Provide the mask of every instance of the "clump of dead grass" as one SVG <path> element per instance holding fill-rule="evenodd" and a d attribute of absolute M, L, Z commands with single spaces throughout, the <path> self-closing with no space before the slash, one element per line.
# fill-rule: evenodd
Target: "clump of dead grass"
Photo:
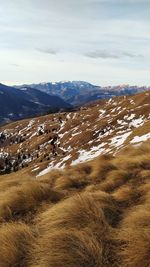
<path fill-rule="evenodd" d="M 70 267 L 87 266 L 113 266 L 114 262 L 114 250 L 115 248 L 112 229 L 106 220 L 101 204 L 101 200 L 105 198 L 104 195 L 100 197 L 96 196 L 96 202 L 95 200 L 95 196 L 85 193 L 81 195 L 75 196 L 62 202 L 44 213 L 38 218 L 39 222 L 39 234 L 37 241 L 34 245 L 32 253 L 32 261 L 31 266 L 43 267 L 50 266 L 58 266 L 62 267 L 66 266 Z"/>
<path fill-rule="evenodd" d="M 63 197 L 62 193 L 51 190 L 50 186 L 48 184 L 40 183 L 35 181 L 33 182 L 25 183 L 18 187 L 10 189 L 10 190 L 0 194 L 0 221 L 5 220 L 12 219 L 17 216 L 22 216 L 26 213 L 30 211 L 34 211 L 41 202 L 44 201 L 48 200 L 54 203 L 58 201 Z"/>
<path fill-rule="evenodd" d="M 34 243 L 35 238 L 33 233 L 30 228 L 26 224 L 20 223 L 7 223 L 9 224 L 5 224 L 0 227 L 0 266 L 3 267 L 7 267 L 14 266 L 18 267 L 20 266 L 24 267 L 27 266 L 27 259 L 29 255 L 31 244 Z"/>
<path fill-rule="evenodd" d="M 116 166 L 112 163 L 111 158 L 112 160 L 112 157 L 107 155 L 103 155 L 105 156 L 102 156 L 97 159 L 91 163 L 92 165 L 92 171 L 90 175 L 90 176 L 93 180 L 93 184 L 95 182 L 99 182 L 99 183 L 104 180 L 109 172 L 116 169 Z"/>

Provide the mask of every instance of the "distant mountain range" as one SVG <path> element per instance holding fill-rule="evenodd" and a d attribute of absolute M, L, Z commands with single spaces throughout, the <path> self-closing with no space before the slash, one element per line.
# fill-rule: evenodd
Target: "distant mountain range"
<path fill-rule="evenodd" d="M 66 82 L 48 83 L 43 83 L 26 85 L 14 86 L 12 87 L 0 84 L 0 125 L 13 121 L 29 117 L 38 115 L 43 114 L 47 112 L 51 113 L 61 111 L 66 111 L 75 107 L 81 106 L 90 102 L 100 99 L 107 99 L 116 96 L 129 95 L 141 92 L 150 88 L 124 85 L 122 86 L 114 86 L 104 87 L 93 85 L 89 83 L 81 81 L 71 81 Z"/>
<path fill-rule="evenodd" d="M 57 96 L 51 96 L 45 93 L 40 91 L 33 88 L 21 88 L 21 90 L 19 90 L 13 87 L 6 86 L 2 84 L 0 84 L 0 124 L 4 124 L 8 122 L 25 118 L 37 115 L 42 114 L 45 112 L 55 112 L 60 110 L 64 110 L 70 108 L 71 106 L 59 97 Z"/>
<path fill-rule="evenodd" d="M 65 101 L 73 106 L 80 106 L 89 102 L 96 101 L 94 100 L 101 99 L 110 98 L 114 96 L 130 95 L 133 94 L 141 92 L 145 90 L 149 90 L 150 88 L 125 85 L 119 86 L 112 86 L 104 87 L 93 85 L 89 83 L 82 81 L 71 81 L 73 82 L 68 81 L 68 82 L 47 83 L 43 83 L 27 85 L 18 86 L 15 88 L 22 88 L 26 87 L 35 88 L 50 95 L 56 95 L 60 97 Z"/>

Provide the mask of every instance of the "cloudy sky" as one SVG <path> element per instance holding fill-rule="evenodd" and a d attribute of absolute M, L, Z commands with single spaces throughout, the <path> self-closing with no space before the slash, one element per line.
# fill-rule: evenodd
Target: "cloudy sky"
<path fill-rule="evenodd" d="M 0 0 L 0 82 L 8 84 L 14 84 L 42 82 L 66 80 L 83 80 L 102 85 L 127 84 L 150 85 L 150 0 L 41 0 Z"/>

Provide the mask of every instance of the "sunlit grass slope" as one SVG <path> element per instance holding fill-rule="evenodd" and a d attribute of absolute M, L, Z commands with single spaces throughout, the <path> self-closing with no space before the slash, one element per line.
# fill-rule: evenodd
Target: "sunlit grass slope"
<path fill-rule="evenodd" d="M 104 155 L 94 160 L 62 170 L 54 170 L 48 174 L 37 178 L 28 174 L 26 170 L 8 175 L 0 176 L 0 266 L 5 267 L 150 267 L 150 141 L 139 147 L 134 148 L 129 147 L 116 156 Z"/>

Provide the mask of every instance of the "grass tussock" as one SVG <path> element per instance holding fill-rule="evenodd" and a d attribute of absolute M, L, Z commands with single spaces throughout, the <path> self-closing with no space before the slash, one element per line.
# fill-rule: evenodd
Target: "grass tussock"
<path fill-rule="evenodd" d="M 113 262 L 113 254 L 114 244 L 112 230 L 106 220 L 101 204 L 101 198 L 103 203 L 106 196 L 95 196 L 91 194 L 88 193 L 79 195 L 66 200 L 40 215 L 39 222 L 39 236 L 34 246 L 32 254 L 33 256 L 33 266 L 59 266 L 61 267 L 66 266 L 70 267 L 77 266 L 110 266 Z"/>
<path fill-rule="evenodd" d="M 149 246 L 150 248 L 150 230 L 146 228 L 142 229 L 139 232 L 139 229 L 128 228 L 121 231 L 120 237 L 122 241 L 124 243 L 121 247 L 121 249 L 119 255 L 121 259 L 121 265 L 119 266 L 126 267 L 149 267 L 150 259 Z"/>
<path fill-rule="evenodd" d="M 92 177 L 94 181 L 95 179 L 95 183 L 103 181 L 106 177 L 109 172 L 117 168 L 115 166 L 112 162 L 111 159 L 111 157 L 107 155 L 103 156 L 102 156 L 97 159 L 98 160 L 93 161 L 92 165 L 93 169 L 91 173 L 91 177 Z"/>
<path fill-rule="evenodd" d="M 112 170 L 112 171 L 108 173 L 107 177 L 104 182 L 103 181 L 100 185 L 101 189 L 102 190 L 106 192 L 111 192 L 125 184 L 130 178 L 130 173 L 126 171 L 122 170 Z"/>
<path fill-rule="evenodd" d="M 42 177 L 36 178 L 17 174 L 17 176 L 6 175 L 0 179 L 0 266 L 5 267 L 84 267 L 150 267 L 150 255 L 149 251 L 150 245 L 150 143 L 137 148 L 128 147 L 116 157 L 106 156 L 99 157 L 96 160 L 75 166 L 69 167 L 63 170 L 55 170 Z"/>
<path fill-rule="evenodd" d="M 58 201 L 62 198 L 63 194 L 57 192 L 52 190 L 48 184 L 41 183 L 37 182 L 33 181 L 35 182 L 24 183 L 19 187 L 10 189 L 5 192 L 0 194 L 0 221 L 12 219 L 19 216 L 20 217 L 27 213 L 31 211 L 35 211 L 40 203 L 44 201 L 50 201 L 54 203 Z"/>
<path fill-rule="evenodd" d="M 9 224 L 4 224 L 0 229 L 0 246 L 1 244 L 0 251 L 0 266 L 5 267 L 15 266 L 16 267 L 22 266 L 23 267 L 27 266 L 27 260 L 29 253 L 31 245 L 34 241 L 34 236 L 30 228 L 30 227 L 25 224 L 21 223 L 7 223 Z"/>
<path fill-rule="evenodd" d="M 122 265 L 120 266 L 127 267 L 131 267 L 138 266 L 136 267 L 145 266 L 143 267 L 149 266 L 150 260 L 149 248 L 150 246 L 150 205 L 140 205 L 133 208 L 126 214 L 126 215 L 122 221 L 120 226 L 120 230 L 118 235 L 121 239 L 123 243 L 123 245 L 120 249 L 120 253 Z"/>

